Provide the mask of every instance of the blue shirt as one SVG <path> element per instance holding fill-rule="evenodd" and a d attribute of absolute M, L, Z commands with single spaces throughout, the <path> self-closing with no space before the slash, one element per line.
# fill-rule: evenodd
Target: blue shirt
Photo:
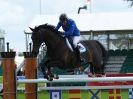
<path fill-rule="evenodd" d="M 74 20 L 70 19 L 67 20 L 67 25 L 66 26 L 64 25 L 60 22 L 58 22 L 56 29 L 57 31 L 61 26 L 65 32 L 64 31 L 64 35 L 67 37 L 72 36 L 80 36 L 80 32 L 75 23 Z"/>

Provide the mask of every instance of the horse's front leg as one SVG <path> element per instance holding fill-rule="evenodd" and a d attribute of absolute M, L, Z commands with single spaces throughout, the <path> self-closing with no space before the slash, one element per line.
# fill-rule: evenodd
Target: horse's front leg
<path fill-rule="evenodd" d="M 54 73 L 53 75 L 51 68 L 52 70 L 52 67 L 48 67 L 47 69 L 47 73 L 50 77 L 54 77 Z"/>
<path fill-rule="evenodd" d="M 54 63 L 56 62 L 49 62 L 47 65 L 47 69 L 48 81 L 50 79 L 51 80 L 55 79 L 59 79 L 58 75 L 57 75 L 53 73 L 54 69 L 53 71 L 54 68 L 52 66 L 56 65 Z"/>
<path fill-rule="evenodd" d="M 47 68 L 45 67 L 41 67 L 43 75 L 44 78 L 47 79 L 48 79 Z"/>
<path fill-rule="evenodd" d="M 54 73 L 53 75 L 51 68 L 53 67 L 51 67 L 52 65 L 50 61 L 46 61 L 48 62 L 45 62 L 45 67 L 43 66 L 42 70 L 43 70 L 44 78 L 45 78 L 50 81 L 52 81 L 54 77 Z M 44 69 L 45 68 L 45 71 Z"/>
<path fill-rule="evenodd" d="M 43 73 L 43 77 L 46 79 L 48 79 L 48 76 L 49 72 L 48 74 L 49 71 L 47 67 L 47 66 L 49 62 L 49 60 L 46 61 L 40 64 L 41 72 Z"/>

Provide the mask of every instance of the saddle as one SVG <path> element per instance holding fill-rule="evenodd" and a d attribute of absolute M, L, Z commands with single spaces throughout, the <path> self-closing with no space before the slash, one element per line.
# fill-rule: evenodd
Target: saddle
<path fill-rule="evenodd" d="M 85 52 L 86 52 L 86 48 L 80 43 L 79 42 L 76 48 L 75 49 L 73 44 L 72 41 L 67 38 L 66 39 L 66 43 L 69 49 L 74 53 L 75 53 L 76 57 L 77 55 L 77 59 L 79 62 L 83 62 L 81 61 L 83 60 L 80 55 Z"/>
<path fill-rule="evenodd" d="M 66 43 L 68 47 L 72 52 L 77 51 L 77 49 L 78 47 L 78 51 L 79 49 L 80 54 L 86 52 L 86 49 L 83 44 L 79 43 L 78 43 L 77 47 L 78 46 L 77 48 L 74 48 L 74 46 L 71 40 L 68 40 L 68 38 L 66 38 Z"/>

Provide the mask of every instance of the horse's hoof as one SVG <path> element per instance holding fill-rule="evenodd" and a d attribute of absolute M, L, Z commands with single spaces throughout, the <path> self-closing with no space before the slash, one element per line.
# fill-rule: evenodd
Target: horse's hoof
<path fill-rule="evenodd" d="M 54 79 L 59 79 L 59 77 L 56 73 L 54 76 Z"/>
<path fill-rule="evenodd" d="M 106 74 L 105 74 L 103 75 L 102 76 L 102 77 L 106 77 Z"/>
<path fill-rule="evenodd" d="M 96 74 L 96 77 L 102 77 L 102 74 Z"/>
<path fill-rule="evenodd" d="M 90 73 L 89 72 L 88 77 L 94 77 L 94 74 Z"/>
<path fill-rule="evenodd" d="M 48 79 L 47 80 L 49 81 L 53 81 L 53 77 L 52 77 L 48 75 Z"/>

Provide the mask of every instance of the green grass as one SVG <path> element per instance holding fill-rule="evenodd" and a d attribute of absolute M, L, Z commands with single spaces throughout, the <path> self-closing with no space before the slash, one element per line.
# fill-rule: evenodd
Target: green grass
<path fill-rule="evenodd" d="M 42 92 L 38 92 L 37 99 L 49 99 L 49 97 L 48 92 L 44 91 L 40 91 Z M 17 95 L 17 99 L 25 99 L 25 95 L 23 91 L 23 93 L 21 92 L 20 91 Z"/>
<path fill-rule="evenodd" d="M 4 83 L 3 82 L 3 76 L 0 76 L 0 84 Z"/>
<path fill-rule="evenodd" d="M 42 92 L 38 92 L 37 99 L 50 99 L 49 96 L 49 95 L 48 91 L 40 91 Z M 25 99 L 25 95 L 24 92 L 18 92 L 17 95 L 17 99 Z M 3 99 L 1 96 L 0 99 Z"/>
<path fill-rule="evenodd" d="M 16 87 L 19 88 L 25 88 L 25 84 L 20 84 Z M 44 87 L 45 85 L 45 83 L 38 83 L 38 87 Z"/>

